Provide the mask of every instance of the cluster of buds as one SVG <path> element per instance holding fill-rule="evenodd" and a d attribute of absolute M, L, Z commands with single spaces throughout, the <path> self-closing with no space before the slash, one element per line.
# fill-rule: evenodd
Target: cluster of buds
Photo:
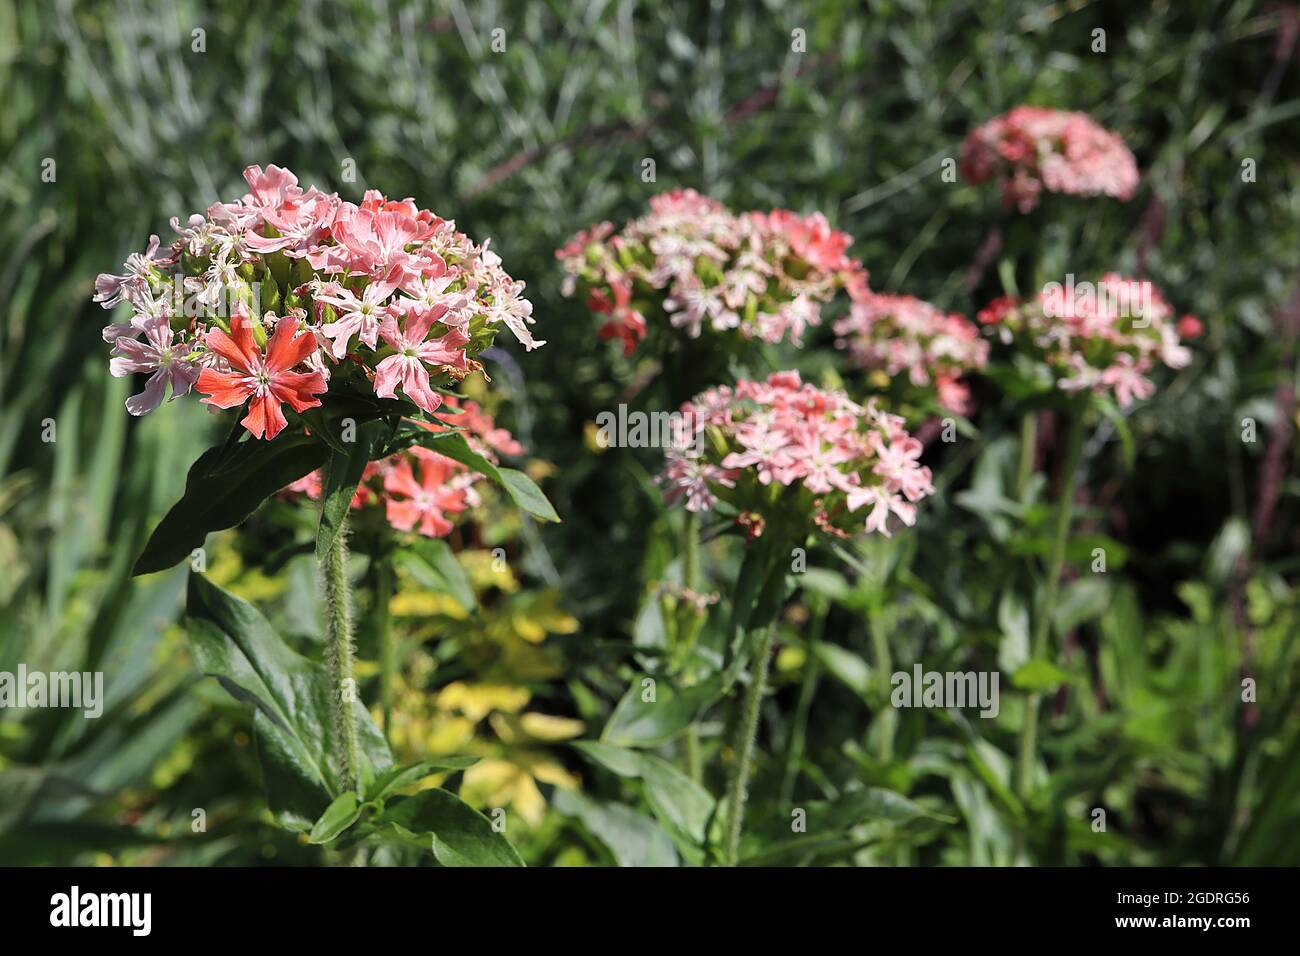
<path fill-rule="evenodd" d="M 1121 138 L 1082 113 L 1021 105 L 969 132 L 962 146 L 960 165 L 964 177 L 974 184 L 997 178 L 1000 182 L 1004 204 L 1026 214 L 1037 206 L 1042 191 L 1085 196 L 1105 195 L 1127 202 L 1135 193 L 1139 179 L 1136 160 Z"/>
<path fill-rule="evenodd" d="M 531 336 L 532 306 L 487 244 L 476 244 L 447 221 L 407 200 L 391 201 L 372 189 L 359 206 L 313 188 L 303 190 L 292 172 L 273 166 L 249 166 L 243 174 L 250 190 L 237 202 L 216 204 L 185 222 L 171 220 L 178 237 L 165 251 L 153 236 L 146 251 L 127 258 L 125 275 L 99 275 L 94 298 L 108 309 L 127 302 L 133 315 L 104 329 L 104 339 L 113 344 L 112 374 L 148 373 L 146 389 L 126 402 L 135 416 L 154 410 L 170 390 L 172 399 L 197 390 L 205 403 L 224 409 L 250 403 L 243 425 L 256 437 L 274 438 L 286 425 L 283 402 L 300 412 L 319 405 L 333 374 L 358 383 L 380 398 L 403 396 L 430 415 L 442 402 L 437 388 L 482 369 L 475 357 L 489 346 L 503 323 L 528 350 L 544 344 Z"/>
<path fill-rule="evenodd" d="M 927 391 L 941 407 L 963 415 L 969 410 L 969 388 L 964 378 L 967 373 L 981 371 L 987 362 L 989 346 L 980 336 L 978 327 L 960 314 L 943 312 L 927 302 L 911 296 L 867 293 L 853 302 L 849 313 L 835 323 L 836 347 L 847 351 L 851 362 L 858 367 L 883 377 L 882 386 L 905 375 L 908 383 L 916 389 Z"/>
<path fill-rule="evenodd" d="M 666 453 L 666 468 L 660 477 L 668 503 L 683 502 L 689 511 L 708 511 L 723 503 L 733 510 L 751 538 L 774 526 L 818 529 L 845 538 L 862 530 L 888 535 L 891 514 L 910 526 L 916 519 L 916 502 L 933 493 L 930 470 L 918 463 L 923 444 L 907 432 L 901 418 L 878 409 L 874 401 L 858 405 L 841 392 L 825 390 L 803 383 L 797 371 L 775 372 L 764 381 L 740 380 L 734 388 L 722 386 L 708 390 L 683 406 L 679 438 Z"/>
<path fill-rule="evenodd" d="M 625 354 L 632 354 L 647 334 L 646 314 L 666 314 L 671 327 L 698 339 L 706 330 L 774 343 L 788 338 L 797 345 L 806 327 L 820 323 L 821 308 L 843 286 L 854 294 L 867 291 L 867 276 L 860 264 L 845 255 L 852 237 L 832 229 L 822 215 L 801 216 L 785 210 L 734 214 L 719 203 L 688 188 L 653 197 L 649 213 L 618 230 L 607 221 L 581 233 L 555 253 L 567 272 L 566 295 L 581 287 L 592 310 L 605 318 L 598 335 L 621 341 Z"/>
<path fill-rule="evenodd" d="M 1121 408 L 1154 395 L 1155 385 L 1147 376 L 1159 362 L 1175 370 L 1187 366 L 1192 356 L 1181 341 L 1199 336 L 1203 326 L 1195 316 L 1185 315 L 1175 321 L 1175 313 L 1160 291 L 1150 282 L 1108 273 L 1098 282 L 1050 283 L 1035 300 L 1024 301 L 1009 297 L 998 298 L 976 316 L 985 330 L 1047 370 L 1057 387 L 1066 392 L 1112 393 Z"/>
<path fill-rule="evenodd" d="M 416 445 L 383 459 L 368 463 L 351 501 L 351 508 L 358 511 L 370 508 L 381 509 L 385 519 L 396 531 L 415 531 L 427 537 L 444 537 L 453 529 L 455 516 L 482 503 L 476 486 L 484 477 L 466 466 L 431 449 Z M 442 408 L 429 421 L 416 423 L 435 433 L 453 427 L 461 431 L 472 450 L 496 465 L 499 455 L 523 455 L 524 447 L 475 403 L 447 395 Z M 302 495 L 317 501 L 322 493 L 323 475 L 316 470 L 285 488 L 285 497 L 293 498 Z"/>

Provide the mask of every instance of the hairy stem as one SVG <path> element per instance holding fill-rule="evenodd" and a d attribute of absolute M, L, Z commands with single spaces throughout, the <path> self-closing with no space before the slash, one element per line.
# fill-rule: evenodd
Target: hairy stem
<path fill-rule="evenodd" d="M 1082 409 L 1073 409 L 1067 441 L 1067 454 L 1061 477 L 1052 550 L 1042 602 L 1037 611 L 1031 645 L 1031 659 L 1039 660 L 1046 656 L 1052 616 L 1057 600 L 1068 540 L 1084 432 Z M 1022 799 L 1028 794 L 1036 749 L 1038 714 L 1043 694 L 1036 692 L 1029 697 L 1021 735 L 1016 778 L 1016 792 Z"/>
<path fill-rule="evenodd" d="M 325 611 L 326 662 L 330 687 L 330 699 L 335 733 L 340 741 L 342 750 L 341 785 L 344 790 L 357 790 L 359 785 L 359 750 L 354 702 L 356 698 L 355 681 L 353 674 L 354 647 L 353 643 L 350 594 L 347 578 L 346 515 L 333 545 L 318 560 Z"/>
<path fill-rule="evenodd" d="M 396 642 L 391 627 L 389 605 L 393 590 L 394 572 L 388 557 L 378 557 L 375 566 L 375 598 L 374 617 L 376 637 L 380 652 L 381 666 L 381 701 L 382 727 L 386 739 L 390 739 L 390 730 L 397 662 Z"/>
<path fill-rule="evenodd" d="M 735 761 L 728 787 L 728 824 L 724 858 L 729 866 L 735 866 L 737 862 L 748 785 L 755 746 L 761 701 L 768 674 L 770 654 L 775 634 L 775 622 L 770 622 L 761 631 L 755 651 L 751 679 L 744 695 L 741 720 L 737 730 Z"/>

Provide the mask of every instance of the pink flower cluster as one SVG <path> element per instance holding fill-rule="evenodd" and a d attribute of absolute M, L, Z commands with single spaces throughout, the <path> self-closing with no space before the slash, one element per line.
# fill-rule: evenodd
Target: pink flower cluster
<path fill-rule="evenodd" d="M 1026 213 L 1037 206 L 1042 191 L 1087 196 L 1107 195 L 1127 202 L 1135 193 L 1140 178 L 1134 156 L 1119 136 L 1100 126 L 1086 114 L 1021 105 L 971 131 L 963 143 L 960 163 L 963 177 L 975 184 L 999 177 L 1005 205 Z"/>
<path fill-rule="evenodd" d="M 453 529 L 453 516 L 482 503 L 475 486 L 483 477 L 462 464 L 423 446 L 415 446 L 386 458 L 368 463 L 351 503 L 353 511 L 373 507 L 382 508 L 385 519 L 396 531 L 416 531 L 428 537 L 443 537 Z M 520 455 L 525 450 L 505 429 L 499 428 L 477 403 L 446 395 L 443 406 L 460 410 L 460 414 L 436 413 L 432 422 L 417 422 L 431 431 L 446 430 L 439 422 L 461 429 L 472 449 L 495 464 L 499 455 Z M 301 494 L 318 501 L 322 492 L 322 474 L 316 470 L 288 486 L 284 492 L 290 497 Z"/>
<path fill-rule="evenodd" d="M 1174 322 L 1175 312 L 1153 283 L 1108 273 L 1098 282 L 1050 283 L 1034 301 L 1020 301 L 1010 297 L 999 298 L 978 313 L 977 320 L 991 333 L 1049 369 L 1057 387 L 1067 392 L 1112 393 L 1121 408 L 1150 397 L 1156 388 L 1148 376 L 1158 362 L 1175 369 L 1187 366 L 1192 356 L 1181 340 L 1199 335 L 1202 323 L 1190 314 Z"/>
<path fill-rule="evenodd" d="M 457 381 L 482 367 L 474 360 L 504 324 L 528 350 L 546 344 L 531 337 L 532 306 L 487 244 L 477 245 L 447 221 L 407 200 L 390 200 L 371 189 L 358 205 L 311 187 L 304 190 L 290 171 L 274 166 L 250 166 L 243 172 L 250 191 L 233 203 L 217 203 L 183 223 L 171 220 L 179 238 L 164 251 L 155 235 L 145 252 L 128 257 L 125 275 L 99 275 L 93 297 L 106 308 L 129 303 L 133 316 L 104 330 L 104 340 L 113 344 L 112 374 L 149 374 L 145 390 L 127 401 L 129 412 L 140 416 L 159 406 L 169 387 L 173 400 L 193 389 L 207 396 L 204 402 L 224 409 L 250 402 L 244 424 L 256 437 L 274 438 L 286 425 L 282 403 L 301 411 L 319 404 L 333 371 L 345 363 L 359 370 L 380 398 L 405 397 L 430 414 L 441 404 L 435 383 Z"/>
<path fill-rule="evenodd" d="M 943 312 L 926 301 L 911 296 L 868 293 L 853 301 L 849 314 L 835 323 L 836 347 L 847 350 L 852 361 L 860 368 L 882 372 L 891 378 L 905 373 L 910 384 L 918 388 L 932 388 L 939 405 L 960 414 L 968 410 L 969 388 L 964 379 L 965 373 L 982 370 L 987 361 L 989 346 L 980 336 L 978 327 L 960 314 Z"/>
<path fill-rule="evenodd" d="M 786 210 L 733 214 L 721 204 L 689 188 L 661 194 L 651 200 L 649 213 L 618 230 L 608 221 L 582 232 L 556 253 L 567 272 L 566 295 L 581 286 L 591 309 L 605 318 L 598 335 L 621 341 L 625 354 L 632 354 L 647 334 L 646 312 L 665 312 L 671 326 L 696 339 L 707 329 L 775 343 L 788 336 L 798 345 L 805 327 L 820 323 L 820 308 L 843 286 L 856 293 L 867 289 L 867 276 L 860 264 L 845 255 L 852 237 L 831 228 L 822 214 L 801 216 Z"/>
<path fill-rule="evenodd" d="M 740 380 L 734 388 L 722 386 L 706 391 L 684 406 L 680 420 L 684 434 L 666 454 L 666 466 L 661 478 L 668 503 L 683 501 L 689 511 L 709 511 L 721 500 L 739 511 L 739 521 L 755 537 L 773 523 L 788 525 L 793 515 L 803 530 L 811 525 L 842 538 L 864 527 L 861 510 L 866 509 L 865 530 L 890 536 L 888 521 L 891 513 L 908 526 L 915 522 L 917 502 L 934 492 L 930 469 L 918 463 L 923 444 L 905 430 L 902 419 L 878 409 L 874 402 L 858 405 L 841 392 L 823 390 L 802 382 L 797 371 L 775 372 L 764 381 Z"/>

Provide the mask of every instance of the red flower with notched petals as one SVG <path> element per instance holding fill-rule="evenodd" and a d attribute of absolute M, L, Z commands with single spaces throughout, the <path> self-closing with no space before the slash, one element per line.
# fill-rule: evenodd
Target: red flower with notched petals
<path fill-rule="evenodd" d="M 230 335 L 217 328 L 209 330 L 205 339 L 208 349 L 229 364 L 229 372 L 206 367 L 199 377 L 194 389 L 207 396 L 201 401 L 218 408 L 233 408 L 249 400 L 249 411 L 242 423 L 254 437 L 272 439 L 287 426 L 281 403 L 288 402 L 294 410 L 300 412 L 321 405 L 320 400 L 314 396 L 327 390 L 326 380 L 319 372 L 293 372 L 293 368 L 304 362 L 318 347 L 314 334 L 309 331 L 297 332 L 298 320 L 290 315 L 279 319 L 263 353 L 256 345 L 250 320 L 245 313 L 232 315 Z"/>

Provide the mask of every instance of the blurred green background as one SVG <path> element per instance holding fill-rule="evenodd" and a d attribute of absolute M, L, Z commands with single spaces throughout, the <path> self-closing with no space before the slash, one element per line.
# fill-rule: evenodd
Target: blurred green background
<path fill-rule="evenodd" d="M 1041 232 L 1041 258 L 1081 275 L 1108 267 L 1150 275 L 1178 308 L 1207 322 L 1196 356 L 1132 422 L 1136 462 L 1126 472 L 1113 435 L 1090 444 L 1088 530 L 1114 542 L 1123 559 L 1100 585 L 1072 589 L 1071 694 L 1056 701 L 1047 747 L 1055 798 L 1034 813 L 1033 858 L 1043 863 L 1300 863 L 1300 577 L 1294 432 L 1300 250 L 1300 13 L 1293 4 L 1237 2 L 913 2 L 697 3 L 320 0 L 301 2 L 0 1 L 0 601 L 0 669 L 104 670 L 108 700 L 99 721 L 56 710 L 0 713 L 0 862 L 318 862 L 320 853 L 270 825 L 262 806 L 246 715 L 191 667 L 179 626 L 185 570 L 130 581 L 129 564 L 221 423 L 187 400 L 135 421 L 121 407 L 132 383 L 110 377 L 91 283 L 180 217 L 242 193 L 242 167 L 273 162 L 355 201 L 367 187 L 417 200 L 493 247 L 529 288 L 545 349 L 491 363 L 501 420 L 527 444 L 563 525 L 489 531 L 465 550 L 510 539 L 515 590 L 493 583 L 500 618 L 547 631 L 548 661 L 492 673 L 472 662 L 433 682 L 424 700 L 453 680 L 520 686 L 546 714 L 598 728 L 637 669 L 633 654 L 647 582 L 663 575 L 669 528 L 651 489 L 654 455 L 591 449 L 586 426 L 645 371 L 598 339 L 582 303 L 562 298 L 554 251 L 582 226 L 638 215 L 657 191 L 691 185 L 737 208 L 820 210 L 851 235 L 876 289 L 909 292 L 970 315 L 1002 288 L 978 253 L 1004 218 L 995 193 L 942 179 L 969 128 L 1021 102 L 1088 111 L 1136 152 L 1144 181 L 1132 203 L 1081 203 Z M 756 833 L 789 821 L 777 794 L 827 809 L 862 780 L 929 798 L 957 822 L 774 855 L 771 862 L 1009 863 L 1016 808 L 1005 784 L 1015 721 L 986 733 L 944 713 L 905 716 L 896 761 L 883 767 L 865 753 L 862 731 L 879 704 L 857 670 L 869 647 L 850 577 L 831 559 L 805 591 L 835 650 L 807 655 L 797 607 L 784 632 L 752 811 Z M 1017 609 L 1002 600 L 998 516 L 980 506 L 1014 447 L 993 420 L 970 466 L 928 512 L 909 557 L 907 596 L 891 604 L 896 664 L 997 660 L 1016 631 Z M 554 787 L 582 787 L 565 812 L 531 812 L 520 848 L 530 863 L 663 861 L 601 835 L 597 812 L 638 798 L 551 740 L 522 748 L 446 703 L 502 764 L 482 798 L 535 804 Z M 311 569 L 259 565 L 293 522 L 277 505 L 216 544 L 216 576 L 311 643 Z M 445 668 L 454 647 L 513 638 L 452 616 L 411 631 Z M 815 373 L 833 374 L 825 327 L 797 360 Z M 1257 704 L 1236 706 L 1242 676 L 1258 679 Z M 1107 833 L 1089 827 L 1093 807 L 1108 809 Z M 206 833 L 191 827 L 194 808 L 206 811 Z M 1243 420 L 1257 422 L 1258 440 L 1243 441 Z M 519 699 L 482 705 L 509 714 Z"/>

